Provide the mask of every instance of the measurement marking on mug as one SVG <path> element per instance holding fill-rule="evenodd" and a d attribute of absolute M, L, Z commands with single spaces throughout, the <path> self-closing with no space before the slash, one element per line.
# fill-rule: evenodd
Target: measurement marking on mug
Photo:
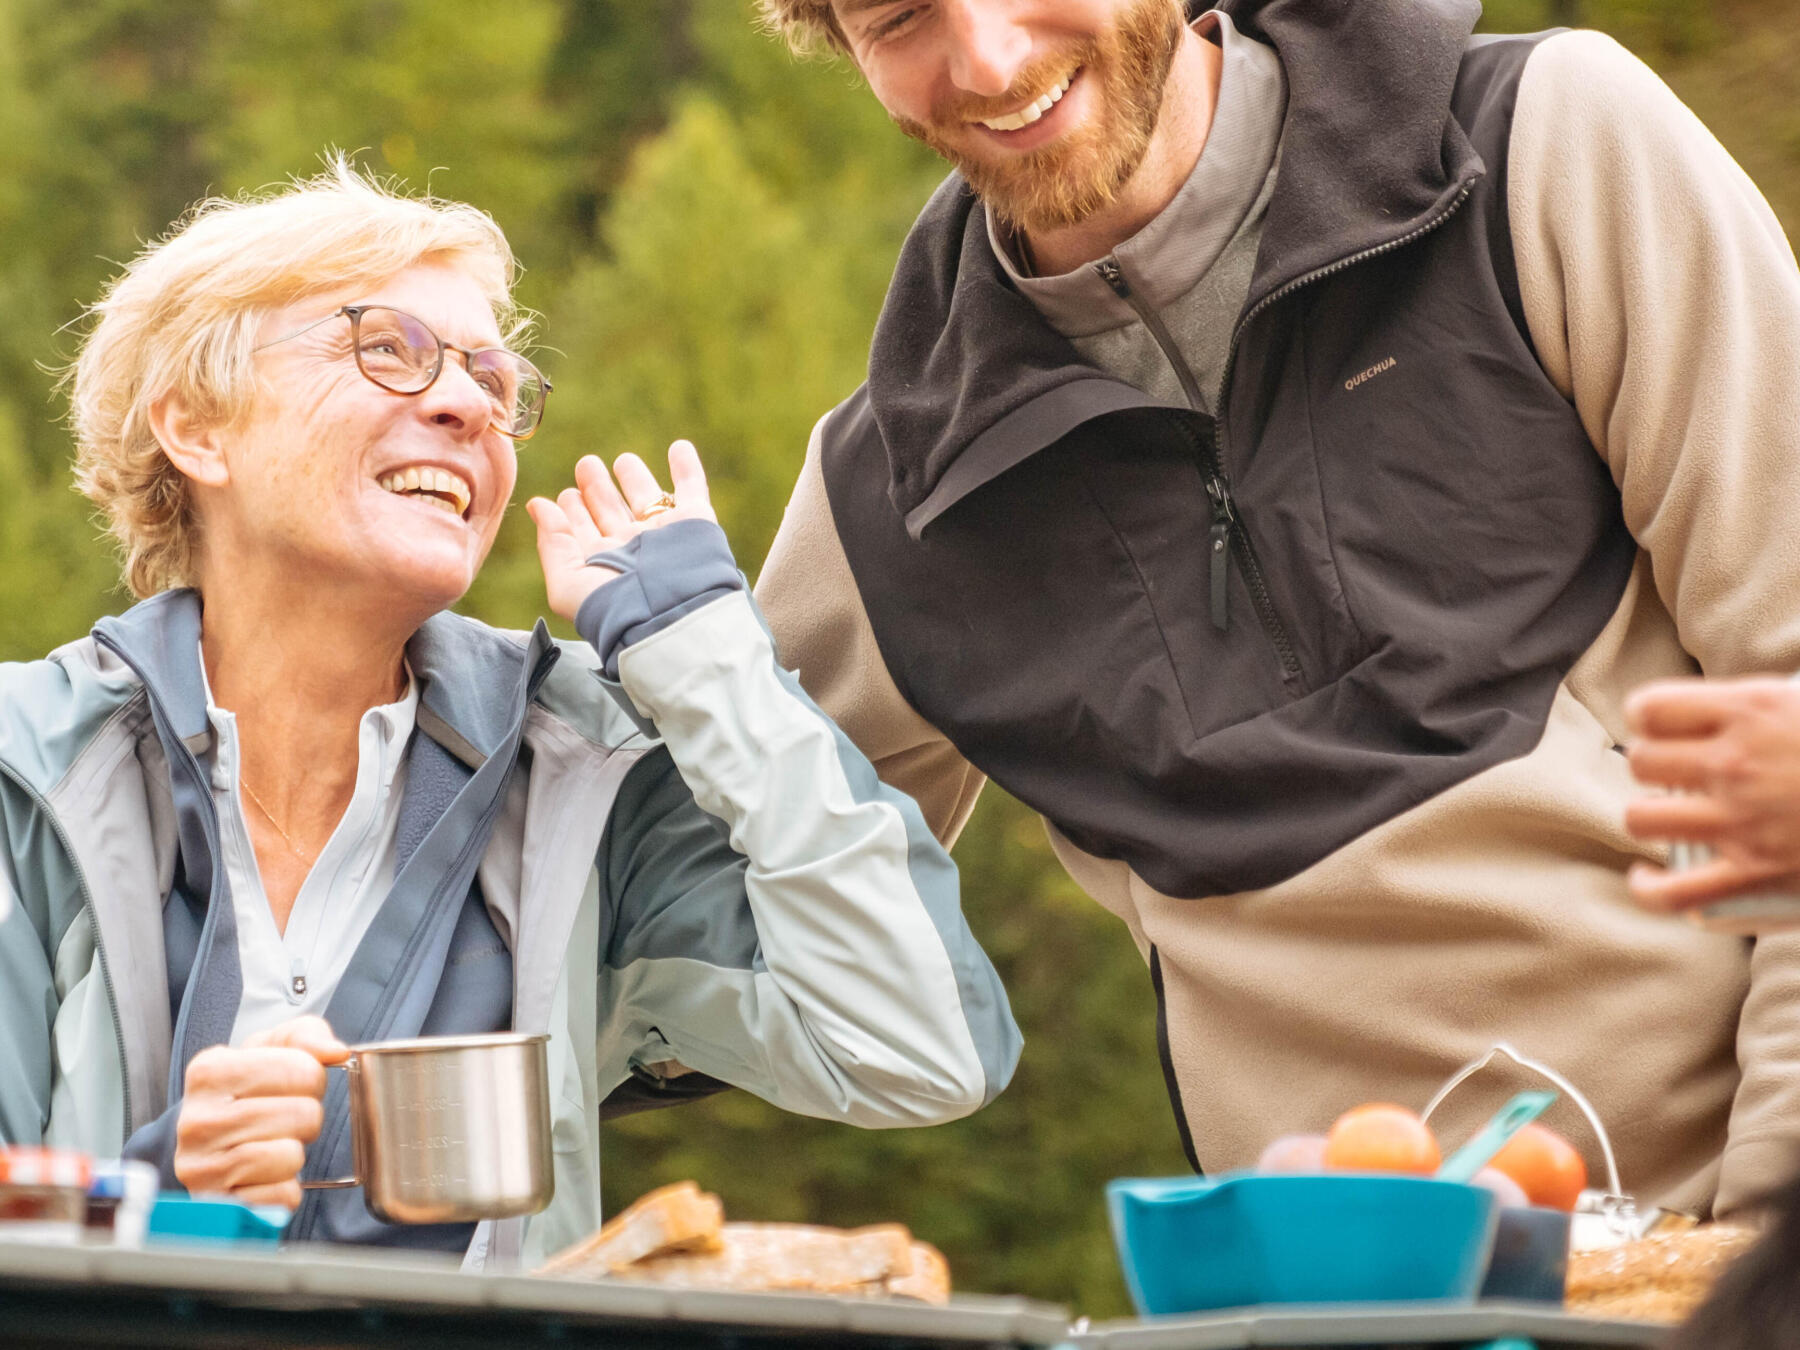
<path fill-rule="evenodd" d="M 406 1112 L 421 1113 L 455 1110 L 460 1110 L 464 1104 L 461 1100 L 444 1097 L 437 1097 L 398 1103 L 396 1109 Z"/>

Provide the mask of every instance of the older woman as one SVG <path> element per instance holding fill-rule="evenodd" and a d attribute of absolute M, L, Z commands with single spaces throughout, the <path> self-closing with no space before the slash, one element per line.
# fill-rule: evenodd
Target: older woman
<path fill-rule="evenodd" d="M 1001 987 L 959 914 L 955 872 L 908 799 L 891 792 L 779 666 L 713 514 L 693 447 L 671 449 L 672 496 L 636 458 L 580 461 L 570 490 L 529 504 L 552 609 L 575 622 L 585 645 L 498 631 L 450 613 L 488 554 L 514 487 L 518 446 L 539 427 L 550 385 L 517 351 L 510 251 L 494 222 L 469 206 L 395 196 L 343 167 L 261 201 L 211 202 L 127 269 L 101 303 L 72 378 L 81 485 L 109 518 L 140 604 L 40 662 L 0 667 L 0 890 L 15 901 L 0 925 L 0 1141 L 59 1144 L 155 1160 L 168 1184 L 297 1207 L 291 1237 L 535 1255 L 580 1236 L 598 1223 L 596 1124 L 608 1094 L 655 1102 L 722 1081 L 796 1111 L 871 1126 L 941 1122 L 977 1108 L 1005 1085 L 1020 1045 Z M 324 1071 L 359 1040 L 503 1030 L 550 1033 L 557 1197 L 529 1226 L 390 1228 L 370 1218 L 355 1191 L 301 1191 L 298 1181 L 348 1171 L 345 1093 Z"/>

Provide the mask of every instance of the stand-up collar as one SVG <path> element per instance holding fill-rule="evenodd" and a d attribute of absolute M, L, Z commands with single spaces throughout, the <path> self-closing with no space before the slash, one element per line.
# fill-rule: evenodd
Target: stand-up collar
<path fill-rule="evenodd" d="M 200 660 L 201 608 L 197 594 L 188 588 L 162 592 L 118 615 L 104 618 L 95 626 L 95 635 L 130 664 L 167 715 L 173 732 L 191 751 L 202 752 L 210 742 L 206 687 Z"/>
<path fill-rule="evenodd" d="M 478 766 L 512 736 L 526 708 L 512 695 L 520 686 L 520 672 L 528 667 L 536 671 L 533 691 L 560 654 L 541 619 L 525 641 L 447 611 L 427 619 L 407 646 L 407 658 L 420 685 L 419 726 L 472 768 Z"/>
<path fill-rule="evenodd" d="M 1282 167 L 1268 213 L 1250 303 L 1347 255 L 1401 241 L 1442 211 L 1486 170 L 1449 108 L 1463 53 L 1482 11 L 1477 0 L 1226 0 L 1221 7 L 1246 35 L 1271 43 L 1279 55 L 1290 88 Z"/>
<path fill-rule="evenodd" d="M 1485 170 L 1449 108 L 1461 57 L 1480 10 L 1477 0 L 1227 0 L 1223 8 L 1243 34 L 1274 47 L 1289 85 L 1281 166 L 1267 212 L 1250 304 L 1341 259 L 1406 240 L 1448 209 Z M 871 348 L 867 398 L 888 455 L 890 499 L 915 536 L 965 493 L 1101 413 L 1150 402 L 1088 364 L 1009 281 L 989 240 L 985 213 L 960 176 L 952 174 L 932 197 L 904 244 Z"/>

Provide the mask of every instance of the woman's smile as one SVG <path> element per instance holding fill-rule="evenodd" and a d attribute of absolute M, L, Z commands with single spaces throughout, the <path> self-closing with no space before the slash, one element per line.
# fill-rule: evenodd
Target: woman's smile
<path fill-rule="evenodd" d="M 376 481 L 384 491 L 434 508 L 467 522 L 474 491 L 468 479 L 456 471 L 426 464 L 416 464 L 381 474 Z"/>

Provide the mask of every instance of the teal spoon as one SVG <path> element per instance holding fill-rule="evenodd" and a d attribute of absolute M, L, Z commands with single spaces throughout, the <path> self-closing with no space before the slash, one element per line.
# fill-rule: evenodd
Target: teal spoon
<path fill-rule="evenodd" d="M 1523 1126 L 1536 1118 L 1557 1100 L 1558 1094 L 1551 1090 L 1522 1091 L 1508 1101 L 1471 1139 L 1442 1163 L 1435 1175 L 1438 1179 L 1467 1183 L 1488 1163 Z"/>

